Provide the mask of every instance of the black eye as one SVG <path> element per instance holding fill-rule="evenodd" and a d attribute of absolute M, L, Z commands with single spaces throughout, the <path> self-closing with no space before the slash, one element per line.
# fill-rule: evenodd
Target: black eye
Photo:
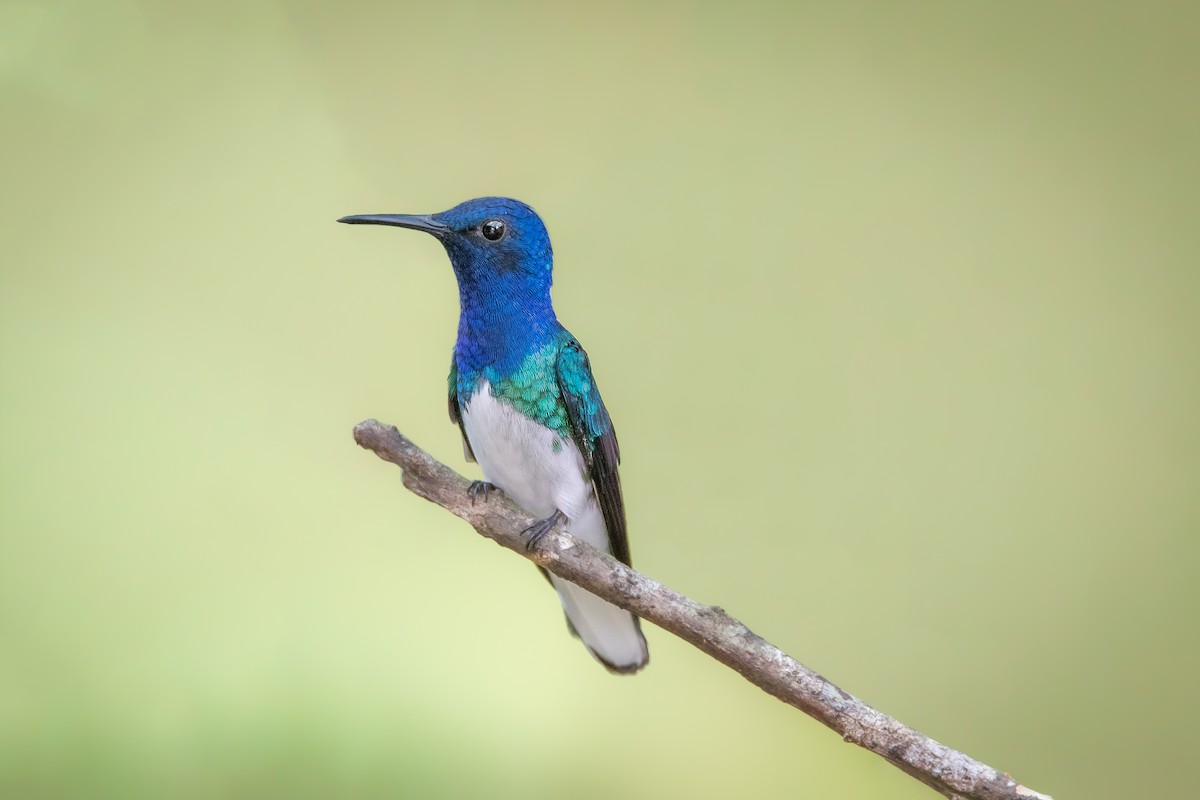
<path fill-rule="evenodd" d="M 491 241 L 496 241 L 502 238 L 505 232 L 505 225 L 501 220 L 486 220 L 481 226 L 480 230 L 485 238 Z"/>

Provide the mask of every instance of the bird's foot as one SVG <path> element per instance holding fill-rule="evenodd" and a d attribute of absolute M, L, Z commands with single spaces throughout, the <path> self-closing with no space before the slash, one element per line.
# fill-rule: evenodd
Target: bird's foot
<path fill-rule="evenodd" d="M 547 518 L 536 522 L 523 531 L 522 535 L 527 536 L 526 546 L 526 550 L 533 550 L 541 539 L 558 523 L 566 520 L 566 516 L 560 511 L 556 510 L 554 514 Z"/>
<path fill-rule="evenodd" d="M 471 504 L 474 505 L 477 499 L 482 498 L 483 502 L 487 502 L 490 492 L 498 488 L 493 484 L 486 481 L 473 481 L 468 488 L 467 493 L 471 499 Z"/>

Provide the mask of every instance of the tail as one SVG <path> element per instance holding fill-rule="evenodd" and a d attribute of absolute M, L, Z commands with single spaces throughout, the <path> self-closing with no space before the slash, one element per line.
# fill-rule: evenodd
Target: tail
<path fill-rule="evenodd" d="M 641 632 L 640 621 L 636 616 L 557 576 L 549 575 L 550 579 L 559 595 L 571 630 L 584 644 L 592 655 L 611 672 L 619 674 L 632 674 L 644 667 L 649 659 L 647 643 Z"/>

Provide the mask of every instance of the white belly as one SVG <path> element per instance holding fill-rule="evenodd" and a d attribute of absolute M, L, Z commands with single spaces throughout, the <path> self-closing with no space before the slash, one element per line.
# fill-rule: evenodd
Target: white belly
<path fill-rule="evenodd" d="M 484 380 L 465 405 L 461 416 L 473 452 L 487 480 L 501 489 L 533 516 L 546 519 L 559 509 L 574 523 L 588 522 L 599 513 L 590 481 L 586 477 L 583 459 L 574 442 L 535 422 L 492 395 L 488 383 Z M 607 535 L 601 520 L 599 536 L 594 534 L 594 524 L 568 525 L 571 532 L 588 540 L 590 544 L 608 550 Z"/>
<path fill-rule="evenodd" d="M 604 520 L 585 470 L 583 459 L 573 440 L 561 437 L 492 396 L 489 385 L 485 380 L 463 406 L 462 418 L 471 449 L 487 480 L 498 487 L 535 518 L 548 518 L 558 509 L 568 517 L 568 532 L 605 552 L 612 553 Z M 633 615 L 558 577 L 550 575 L 572 627 L 592 654 L 612 669 L 621 672 L 634 672 L 648 661 L 648 648 Z"/>

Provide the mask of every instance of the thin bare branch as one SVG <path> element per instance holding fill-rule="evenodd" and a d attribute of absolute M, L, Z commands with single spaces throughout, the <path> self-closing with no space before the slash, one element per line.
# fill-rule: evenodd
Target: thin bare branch
<path fill-rule="evenodd" d="M 846 741 L 869 750 L 949 798 L 980 800 L 1051 800 L 1048 796 L 1028 789 L 997 770 L 928 737 L 867 705 L 767 642 L 721 608 L 698 603 L 580 541 L 556 526 L 529 552 L 521 534 L 534 520 L 501 494 L 495 494 L 486 502 L 473 503 L 467 491 L 470 482 L 408 440 L 397 429 L 369 419 L 354 429 L 356 443 L 402 468 L 404 485 L 418 495 L 441 506 L 471 524 L 482 535 L 570 581 L 672 633 L 731 668 L 764 691 L 808 714 L 839 734 Z"/>

